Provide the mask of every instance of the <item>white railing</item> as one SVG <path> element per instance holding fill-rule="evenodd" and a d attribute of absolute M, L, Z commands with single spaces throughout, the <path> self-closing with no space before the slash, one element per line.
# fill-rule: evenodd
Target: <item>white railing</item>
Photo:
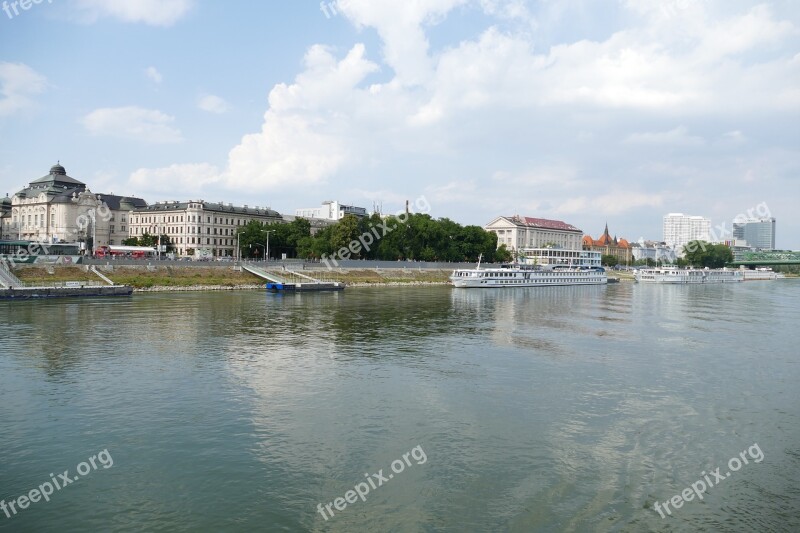
<path fill-rule="evenodd" d="M 0 259 L 0 284 L 8 288 L 20 287 L 24 284 L 14 275 L 7 263 L 5 259 Z"/>

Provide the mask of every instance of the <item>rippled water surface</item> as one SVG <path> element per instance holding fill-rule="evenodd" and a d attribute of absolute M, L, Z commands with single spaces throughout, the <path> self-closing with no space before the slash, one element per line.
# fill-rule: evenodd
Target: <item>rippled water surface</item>
<path fill-rule="evenodd" d="M 77 465 L 106 450 L 86 475 L 8 517 L 0 510 L 1 531 L 798 531 L 800 510 L 800 282 L 787 280 L 698 287 L 620 285 L 492 290 L 455 290 L 447 287 L 351 289 L 339 294 L 268 295 L 261 292 L 156 294 L 120 299 L 0 302 L 0 500 L 12 501 L 67 471 L 75 478 Z M 751 460 L 705 493 L 662 519 L 653 504 L 667 501 L 716 468 L 729 472 L 729 460 L 757 443 L 764 460 Z M 388 480 L 342 510 L 326 520 L 318 510 L 380 472 Z M 113 467 L 98 463 L 104 457 L 113 459 Z"/>

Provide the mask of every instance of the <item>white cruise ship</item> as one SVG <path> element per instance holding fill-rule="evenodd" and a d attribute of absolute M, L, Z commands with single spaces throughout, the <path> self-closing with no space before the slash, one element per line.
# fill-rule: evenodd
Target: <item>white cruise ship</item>
<path fill-rule="evenodd" d="M 739 270 L 721 269 L 680 269 L 673 267 L 666 267 L 662 268 L 656 268 L 640 269 L 636 271 L 635 276 L 636 281 L 642 283 L 681 284 L 726 283 L 742 282 L 744 278 L 743 272 Z"/>
<path fill-rule="evenodd" d="M 480 264 L 474 269 L 460 269 L 454 270 L 449 279 L 456 288 L 480 288 L 537 287 L 575 285 L 591 285 L 606 284 L 608 280 L 605 271 L 602 267 L 554 267 L 550 268 L 530 265 L 505 265 L 493 268 L 480 268 Z"/>

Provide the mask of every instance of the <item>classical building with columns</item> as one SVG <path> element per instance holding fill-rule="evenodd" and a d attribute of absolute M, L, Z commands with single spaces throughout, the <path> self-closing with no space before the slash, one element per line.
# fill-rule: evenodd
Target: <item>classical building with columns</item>
<path fill-rule="evenodd" d="M 139 198 L 92 193 L 83 182 L 69 176 L 63 166 L 57 164 L 51 167 L 48 174 L 29 183 L 27 187 L 18 192 L 11 198 L 9 208 L 7 199 L 3 199 L 3 238 L 51 243 L 64 242 L 85 242 L 87 250 L 91 247 L 119 244 L 127 237 L 130 213 L 133 209 L 147 206 L 146 202 Z"/>

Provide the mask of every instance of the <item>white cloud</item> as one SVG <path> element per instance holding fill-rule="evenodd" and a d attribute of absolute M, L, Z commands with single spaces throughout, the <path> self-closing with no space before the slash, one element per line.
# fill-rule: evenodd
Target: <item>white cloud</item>
<path fill-rule="evenodd" d="M 145 73 L 146 77 L 155 83 L 155 84 L 159 84 L 163 81 L 163 77 L 161 73 L 155 67 L 151 66 L 145 69 Z"/>
<path fill-rule="evenodd" d="M 188 195 L 194 195 L 200 197 L 209 192 L 207 187 L 219 182 L 219 168 L 203 162 L 202 164 L 174 164 L 167 167 L 156 169 L 141 168 L 132 173 L 129 179 L 129 186 L 135 187 L 139 194 L 146 192 L 157 196 L 168 195 L 180 191 L 182 195 L 181 199 L 186 200 Z"/>
<path fill-rule="evenodd" d="M 625 141 L 626 143 L 637 144 L 668 145 L 700 146 L 706 143 L 702 137 L 690 135 L 686 127 L 680 126 L 668 131 L 636 133 L 629 135 Z"/>
<path fill-rule="evenodd" d="M 376 65 L 364 59 L 364 45 L 356 45 L 342 61 L 337 61 L 327 48 L 316 46 L 311 48 L 305 58 L 306 70 L 300 74 L 292 85 L 277 84 L 269 94 L 270 107 L 264 116 L 261 132 L 245 135 L 239 144 L 230 150 L 226 169 L 217 177 L 221 184 L 230 188 L 261 191 L 274 189 L 290 184 L 294 187 L 322 182 L 340 169 L 350 156 L 349 148 L 341 137 L 347 134 L 347 117 L 358 108 L 359 98 L 352 93 L 367 74 L 376 70 Z M 329 114 L 324 111 L 338 103 L 348 108 L 347 112 L 339 115 Z"/>
<path fill-rule="evenodd" d="M 662 193 L 646 193 L 630 191 L 619 191 L 596 196 L 582 196 L 567 199 L 555 208 L 554 212 L 560 215 L 571 215 L 589 213 L 607 215 L 617 215 L 644 207 L 661 207 L 665 201 Z"/>
<path fill-rule="evenodd" d="M 338 0 L 337 5 L 342 13 L 358 26 L 375 28 L 383 41 L 383 52 L 386 63 L 395 71 L 397 83 L 410 86 L 428 83 L 434 67 L 432 59 L 428 54 L 429 45 L 423 26 L 437 23 L 453 8 L 467 3 L 467 0 L 444 0 L 375 2 L 374 0 Z"/>
<path fill-rule="evenodd" d="M 531 20 L 532 16 L 524 0 L 480 0 L 480 3 L 485 13 L 502 18 L 513 19 L 521 19 L 527 21 Z"/>
<path fill-rule="evenodd" d="M 129 106 L 125 107 L 96 109 L 85 116 L 82 121 L 85 128 L 94 135 L 114 137 L 154 143 L 172 143 L 182 141 L 181 131 L 171 126 L 175 118 L 160 111 Z"/>
<path fill-rule="evenodd" d="M 193 7 L 193 0 L 74 0 L 74 5 L 84 20 L 94 22 L 100 18 L 109 17 L 131 23 L 143 23 L 154 26 L 171 26 L 185 15 Z"/>
<path fill-rule="evenodd" d="M 228 110 L 229 106 L 227 102 L 223 98 L 213 95 L 202 95 L 198 100 L 197 104 L 200 109 L 211 113 L 222 114 Z"/>
<path fill-rule="evenodd" d="M 20 63 L 0 62 L 0 116 L 10 115 L 34 104 L 33 96 L 44 92 L 47 86 L 46 78 L 27 65 Z"/>
<path fill-rule="evenodd" d="M 742 143 L 747 140 L 745 135 L 739 130 L 733 130 L 727 132 L 723 134 L 723 139 L 730 142 L 737 143 Z"/>

